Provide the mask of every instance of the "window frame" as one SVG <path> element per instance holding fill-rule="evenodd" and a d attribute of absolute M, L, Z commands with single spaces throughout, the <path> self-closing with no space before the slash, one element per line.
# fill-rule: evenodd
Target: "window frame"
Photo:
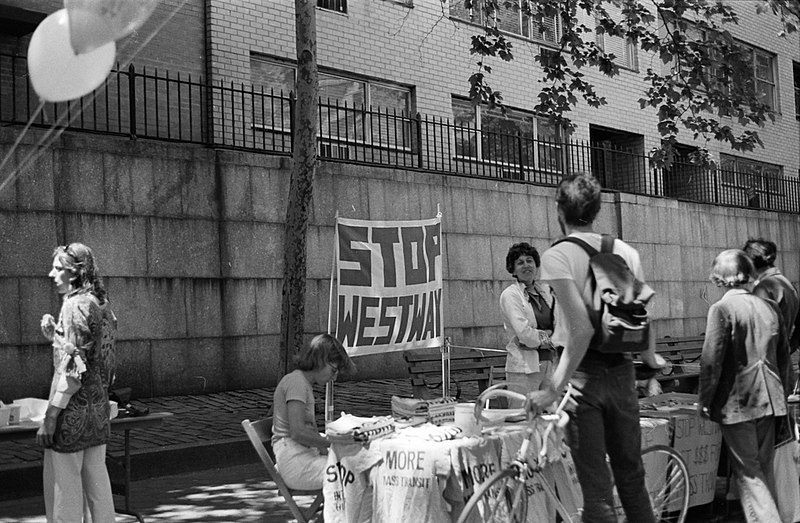
<path fill-rule="evenodd" d="M 347 0 L 316 0 L 316 7 L 322 10 L 329 11 L 342 14 L 348 14 L 348 9 Z"/>
<path fill-rule="evenodd" d="M 327 97 L 320 89 L 318 107 L 320 126 L 318 133 L 318 141 L 321 145 L 337 145 L 343 148 L 349 146 L 372 147 L 387 151 L 412 152 L 412 135 L 411 122 L 414 99 L 414 91 L 412 87 L 381 80 L 375 80 L 339 72 L 329 72 L 322 70 L 319 73 L 320 78 L 336 78 L 361 85 L 364 93 L 363 108 L 354 104 L 339 105 L 337 114 L 353 112 L 352 123 L 346 116 L 345 125 L 353 125 L 354 134 L 350 136 L 347 129 L 341 133 L 330 133 L 334 129 L 342 129 L 338 124 L 333 125 L 329 123 L 327 128 L 323 128 L 322 120 L 336 108 L 339 98 Z M 405 107 L 398 113 L 396 108 L 380 106 L 374 108 L 372 103 L 373 91 L 376 88 L 396 90 L 405 93 Z M 293 63 L 251 53 L 251 79 L 253 63 L 257 62 L 292 70 L 292 93 L 296 84 L 297 76 L 297 66 Z M 274 126 L 267 122 L 253 122 L 253 128 L 262 132 L 282 133 L 287 134 L 291 133 L 290 118 L 283 118 L 284 127 Z M 381 117 L 375 125 L 373 116 L 376 112 L 386 115 L 387 122 L 394 122 L 391 127 L 395 132 L 384 135 L 389 129 L 388 123 L 386 129 L 381 128 Z M 387 144 L 382 140 L 387 137 Z"/>
<path fill-rule="evenodd" d="M 763 104 L 764 102 L 763 98 L 757 96 L 759 83 L 763 82 L 771 86 L 771 91 L 770 96 L 772 103 L 767 105 L 772 111 L 779 112 L 780 108 L 778 83 L 777 56 L 776 54 L 757 47 L 739 39 L 734 39 L 734 43 L 742 53 L 748 52 L 752 54 L 749 63 L 749 73 L 752 79 L 754 94 Z M 769 67 L 772 77 L 771 81 L 758 78 L 757 56 L 762 56 L 769 59 Z M 689 30 L 683 33 L 686 37 L 693 36 L 704 41 L 708 38 L 706 31 L 697 27 L 695 24 L 691 24 Z M 717 69 L 714 65 L 706 67 L 705 73 L 708 80 L 718 77 Z M 705 86 L 698 87 L 705 92 Z M 727 87 L 722 87 L 725 92 Z M 677 66 L 673 65 L 673 70 Z"/>
<path fill-rule="evenodd" d="M 474 7 L 470 8 L 465 17 L 457 10 L 452 9 L 456 2 L 463 6 L 463 0 L 450 0 L 449 18 L 484 27 L 489 26 L 499 29 L 502 33 L 524 39 L 535 43 L 556 46 L 560 40 L 562 34 L 561 27 L 561 21 L 559 16 L 552 16 L 554 35 L 552 39 L 540 38 L 531 35 L 540 34 L 538 28 L 534 26 L 533 20 L 529 17 L 526 24 L 521 2 L 529 2 L 532 0 L 515 0 L 517 5 L 516 14 L 517 26 L 515 32 L 507 29 L 498 27 L 498 15 L 497 10 L 488 15 L 482 7 L 483 0 L 473 0 Z M 526 29 L 528 34 L 525 34 Z"/>
<path fill-rule="evenodd" d="M 619 67 L 635 72 L 639 72 L 638 49 L 638 45 L 629 38 L 625 38 L 620 36 L 610 35 L 604 32 L 600 33 L 595 30 L 595 42 L 600 49 L 605 53 L 607 53 L 606 49 L 607 45 L 607 38 L 619 39 L 624 41 L 624 56 L 615 56 L 614 63 Z M 618 12 L 621 16 L 622 12 L 619 8 L 617 11 L 609 12 L 609 16 L 618 23 L 619 21 L 615 19 L 612 15 Z M 599 26 L 599 17 L 595 13 L 595 27 Z M 613 4 L 609 4 L 608 9 Z"/>
<path fill-rule="evenodd" d="M 473 106 L 468 99 L 453 95 L 451 99 L 451 104 L 454 120 L 452 127 L 453 131 L 454 159 L 464 161 L 474 162 L 486 165 L 513 169 L 517 171 L 521 168 L 546 174 L 562 174 L 564 170 L 564 144 L 562 140 L 563 134 L 561 130 L 556 129 L 556 140 L 551 142 L 540 138 L 540 126 L 546 118 L 531 111 L 514 108 L 507 109 L 520 116 L 514 119 L 524 121 L 529 118 L 531 127 L 530 138 L 523 138 L 530 141 L 532 153 L 526 162 L 521 158 L 505 158 L 488 157 L 484 150 L 484 140 L 501 133 L 484 130 L 483 119 L 489 116 L 493 118 L 507 118 L 507 116 L 491 114 L 486 105 L 479 105 Z M 461 105 L 461 109 L 472 108 L 474 125 L 459 125 L 455 123 L 456 105 Z M 463 154 L 463 148 L 458 144 L 464 141 L 465 136 L 467 142 L 474 142 L 474 147 L 468 147 L 468 152 L 473 154 Z M 557 158 L 558 167 L 554 168 L 547 165 L 547 159 Z M 553 152 L 546 154 L 542 153 L 542 149 Z"/>
<path fill-rule="evenodd" d="M 771 181 L 780 182 L 785 178 L 782 166 L 729 154 L 720 153 L 720 184 L 726 187 L 740 190 L 746 193 L 750 190 L 758 195 L 773 198 L 781 198 L 785 196 L 781 191 L 773 188 L 779 183 L 772 184 Z M 759 172 L 748 172 L 745 166 L 757 167 Z M 759 180 L 758 186 L 752 185 L 751 180 Z M 723 166 L 726 162 L 730 162 L 728 167 Z M 765 172 L 768 168 L 773 172 Z"/>

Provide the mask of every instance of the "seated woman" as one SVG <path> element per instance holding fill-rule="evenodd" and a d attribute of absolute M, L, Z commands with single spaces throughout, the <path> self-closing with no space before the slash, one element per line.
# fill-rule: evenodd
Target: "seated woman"
<path fill-rule="evenodd" d="M 322 488 L 327 451 L 330 444 L 326 437 L 318 432 L 315 420 L 315 400 L 312 387 L 335 380 L 339 372 L 351 372 L 356 368 L 341 343 L 329 334 L 322 334 L 315 337 L 296 357 L 297 369 L 281 378 L 274 394 L 272 446 L 276 457 L 276 465 L 289 488 L 312 490 Z"/>

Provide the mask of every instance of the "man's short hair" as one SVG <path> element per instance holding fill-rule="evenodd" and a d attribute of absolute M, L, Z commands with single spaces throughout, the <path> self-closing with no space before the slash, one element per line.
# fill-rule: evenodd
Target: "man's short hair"
<path fill-rule="evenodd" d="M 588 174 L 574 174 L 563 178 L 558 187 L 556 197 L 556 201 L 563 214 L 564 220 L 567 224 L 574 226 L 583 226 L 592 224 L 600 210 L 601 204 L 601 187 L 597 179 Z"/>
<path fill-rule="evenodd" d="M 745 252 L 737 249 L 730 249 L 722 252 L 716 257 L 712 265 L 710 280 L 716 285 L 720 287 L 736 287 L 749 283 L 755 277 L 755 270 L 752 262 Z"/>
<path fill-rule="evenodd" d="M 773 266 L 777 255 L 777 245 L 773 242 L 762 238 L 754 239 L 747 239 L 747 241 L 742 250 L 749 256 L 757 270 L 768 268 Z"/>

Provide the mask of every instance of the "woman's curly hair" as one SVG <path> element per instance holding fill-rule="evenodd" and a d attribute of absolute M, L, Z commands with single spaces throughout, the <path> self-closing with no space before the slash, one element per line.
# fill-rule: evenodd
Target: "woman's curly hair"
<path fill-rule="evenodd" d="M 540 257 L 537 250 L 527 242 L 522 242 L 520 243 L 515 243 L 510 247 L 506 257 L 506 269 L 510 274 L 514 274 L 515 264 L 517 259 L 522 256 L 533 256 L 536 267 L 540 267 Z"/>
<path fill-rule="evenodd" d="M 722 252 L 716 257 L 712 265 L 710 280 L 719 287 L 725 287 L 730 288 L 744 285 L 752 281 L 755 275 L 755 269 L 752 262 L 745 252 L 737 249 L 730 249 Z"/>

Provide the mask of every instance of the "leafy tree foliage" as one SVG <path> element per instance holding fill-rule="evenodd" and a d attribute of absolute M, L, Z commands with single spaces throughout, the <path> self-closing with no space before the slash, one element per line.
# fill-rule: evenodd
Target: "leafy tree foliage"
<path fill-rule="evenodd" d="M 569 132 L 575 128 L 568 113 L 582 100 L 591 107 L 598 108 L 608 103 L 586 74 L 592 68 L 609 77 L 617 75 L 619 71 L 614 55 L 603 50 L 596 42 L 595 34 L 620 37 L 659 58 L 664 67 L 649 67 L 644 71 L 642 96 L 639 100 L 640 108 L 653 108 L 657 114 L 662 146 L 650 152 L 659 165 L 672 164 L 674 146 L 682 129 L 696 139 L 725 141 L 734 150 L 747 151 L 763 145 L 756 129 L 775 119 L 775 115 L 754 84 L 750 51 L 735 40 L 727 28 L 740 22 L 738 11 L 755 8 L 760 15 L 779 17 L 783 29 L 777 36 L 795 32 L 800 18 L 800 0 L 758 0 L 751 2 L 698 0 L 463 0 L 465 9 L 483 9 L 487 22 L 484 34 L 472 36 L 471 53 L 479 57 L 477 70 L 469 79 L 469 94 L 474 104 L 485 103 L 491 107 L 503 105 L 502 93 L 492 88 L 488 80 L 492 70 L 486 59 L 493 56 L 509 62 L 514 56 L 513 44 L 498 28 L 497 13 L 522 13 L 531 19 L 533 26 L 543 28 L 554 17 L 560 21 L 561 33 L 553 51 L 540 53 L 535 59 L 541 66 L 540 89 L 534 110 Z M 702 147 L 690 158 L 693 163 L 708 164 L 711 160 L 707 149 Z"/>

